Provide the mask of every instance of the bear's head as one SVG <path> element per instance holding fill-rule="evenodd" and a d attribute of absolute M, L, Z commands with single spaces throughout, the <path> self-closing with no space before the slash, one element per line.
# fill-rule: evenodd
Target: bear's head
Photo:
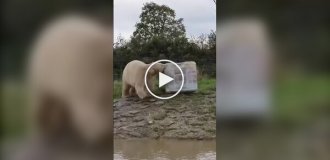
<path fill-rule="evenodd" d="M 153 76 L 157 75 L 159 71 L 160 72 L 164 72 L 165 66 L 166 65 L 161 63 L 157 63 L 155 64 L 149 69 L 148 74 L 148 75 Z M 147 67 L 148 68 L 151 64 L 148 64 Z"/>

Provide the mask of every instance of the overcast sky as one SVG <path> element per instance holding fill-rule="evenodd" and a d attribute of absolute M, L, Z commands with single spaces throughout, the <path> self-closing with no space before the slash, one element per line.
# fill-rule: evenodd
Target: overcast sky
<path fill-rule="evenodd" d="M 135 29 L 135 25 L 139 20 L 139 16 L 142 11 L 142 7 L 144 3 L 149 2 L 154 2 L 161 5 L 164 4 L 175 10 L 176 14 L 176 18 L 184 18 L 183 24 L 185 25 L 187 38 L 189 38 L 192 36 L 198 36 L 203 33 L 208 33 L 216 28 L 216 7 L 213 0 L 114 0 L 114 41 L 116 41 L 118 36 L 120 35 L 128 40 L 133 33 Z"/>

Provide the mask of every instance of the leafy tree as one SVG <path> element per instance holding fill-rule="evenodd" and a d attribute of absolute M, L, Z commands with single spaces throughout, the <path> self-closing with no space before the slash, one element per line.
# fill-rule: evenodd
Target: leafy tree
<path fill-rule="evenodd" d="M 208 36 L 208 45 L 210 50 L 214 50 L 215 52 L 216 48 L 216 32 L 212 30 L 211 31 L 211 32 Z"/>
<path fill-rule="evenodd" d="M 183 22 L 183 18 L 176 19 L 176 15 L 174 10 L 165 5 L 159 5 L 153 2 L 152 2 L 144 4 L 142 9 L 142 13 L 140 15 L 140 22 L 136 24 L 136 29 L 133 34 L 132 41 L 136 40 L 140 42 L 149 41 L 153 38 L 156 37 L 165 38 L 168 40 L 174 40 L 180 38 L 185 38 L 185 27 L 182 22 Z"/>
<path fill-rule="evenodd" d="M 182 18 L 177 19 L 175 15 L 175 11 L 167 6 L 157 4 L 152 2 L 144 4 L 140 17 L 140 21 L 135 25 L 136 29 L 133 34 L 130 40 L 126 41 L 121 36 L 117 37 L 117 42 L 114 46 L 114 79 L 120 79 L 122 71 L 126 64 L 132 60 L 136 59 L 148 63 L 161 59 L 170 59 L 176 62 L 191 61 L 196 61 L 200 74 L 207 74 L 214 77 L 215 75 L 215 32 L 213 31 L 209 34 L 203 34 L 195 38 L 190 39 L 190 42 L 186 37 L 185 28 Z"/>

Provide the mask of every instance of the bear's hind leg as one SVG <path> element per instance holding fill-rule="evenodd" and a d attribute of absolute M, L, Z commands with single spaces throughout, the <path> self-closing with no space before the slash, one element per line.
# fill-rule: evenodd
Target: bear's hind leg
<path fill-rule="evenodd" d="M 122 89 L 122 98 L 128 97 L 130 95 L 129 91 L 130 91 L 131 86 L 123 82 Z"/>
<path fill-rule="evenodd" d="M 148 97 L 148 95 L 143 87 L 135 87 L 136 91 L 136 94 L 140 97 L 138 98 L 143 99 L 147 97 Z"/>
<path fill-rule="evenodd" d="M 136 96 L 136 91 L 134 87 L 131 87 L 129 90 L 129 95 L 132 96 Z"/>

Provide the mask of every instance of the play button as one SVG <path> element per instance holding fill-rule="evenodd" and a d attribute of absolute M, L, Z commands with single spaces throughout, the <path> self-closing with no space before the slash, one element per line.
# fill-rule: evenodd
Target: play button
<path fill-rule="evenodd" d="M 158 86 L 159 88 L 165 85 L 174 80 L 173 78 L 166 75 L 160 72 L 159 73 L 159 85 Z"/>
<path fill-rule="evenodd" d="M 183 72 L 179 65 L 174 62 L 170 60 L 164 59 L 163 59 L 152 63 L 147 69 L 144 76 L 144 81 L 146 88 L 150 94 L 156 98 L 166 100 L 164 99 L 169 99 L 174 97 L 179 94 L 183 87 L 184 81 L 184 77 Z M 150 90 L 147 81 L 147 75 L 151 67 L 156 64 L 161 62 L 172 63 L 173 65 L 177 67 L 180 72 L 180 75 L 182 76 L 177 76 L 174 78 L 171 77 L 167 75 L 160 72 L 158 73 L 159 77 L 159 81 L 158 86 L 160 88 L 169 83 L 173 81 L 177 83 L 181 83 L 179 88 L 173 95 L 165 97 L 162 97 L 155 94 Z M 179 77 L 179 81 L 178 79 Z"/>

